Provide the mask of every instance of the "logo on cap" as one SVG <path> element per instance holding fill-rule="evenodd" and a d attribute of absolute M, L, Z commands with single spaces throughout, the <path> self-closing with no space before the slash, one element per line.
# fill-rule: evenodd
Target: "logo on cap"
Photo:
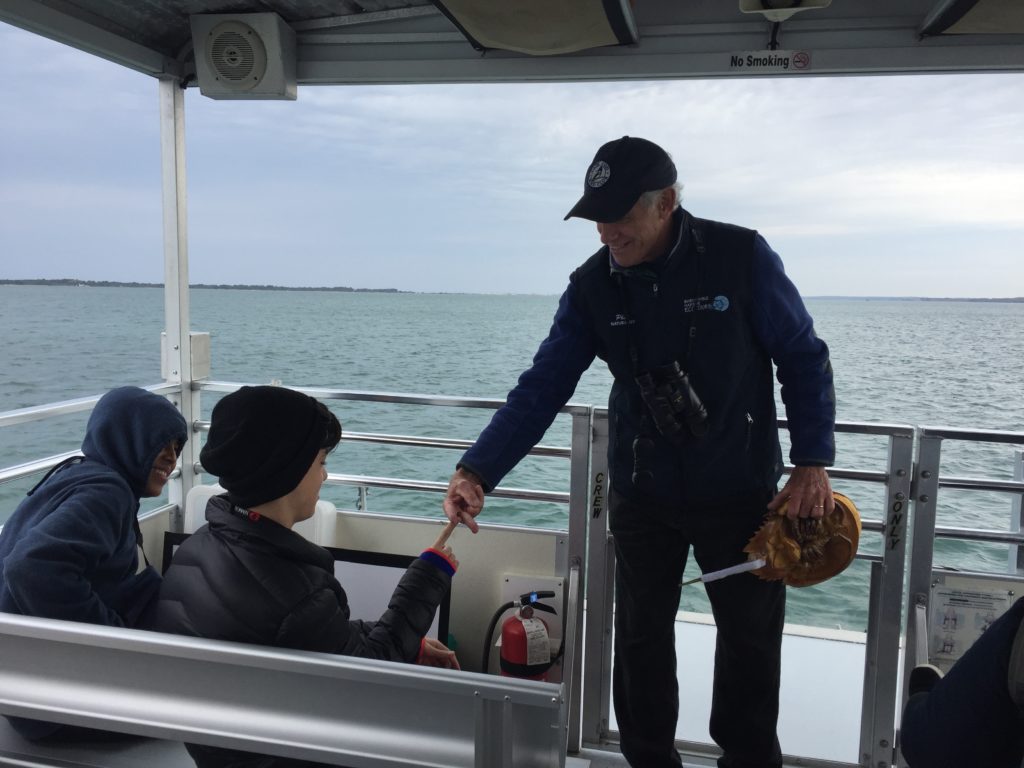
<path fill-rule="evenodd" d="M 604 185 L 609 179 L 611 174 L 610 167 L 605 161 L 601 160 L 593 163 L 588 172 L 586 181 L 588 186 L 592 188 L 598 188 Z"/>

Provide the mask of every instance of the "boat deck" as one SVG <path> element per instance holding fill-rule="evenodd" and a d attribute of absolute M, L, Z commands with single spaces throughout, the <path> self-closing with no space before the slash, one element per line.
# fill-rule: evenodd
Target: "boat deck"
<path fill-rule="evenodd" d="M 86 743 L 80 742 L 49 746 L 30 743 L 21 738 L 4 719 L 0 717 L 0 765 L 19 766 L 26 768 L 40 768 L 44 766 L 56 768 L 152 768 L 194 768 L 194 764 L 181 742 L 136 737 L 127 737 L 122 741 L 103 743 Z M 579 756 L 568 758 L 565 768 L 628 768 L 625 758 L 615 752 L 588 749 L 581 752 Z M 685 768 L 708 768 L 713 762 L 687 762 Z"/>

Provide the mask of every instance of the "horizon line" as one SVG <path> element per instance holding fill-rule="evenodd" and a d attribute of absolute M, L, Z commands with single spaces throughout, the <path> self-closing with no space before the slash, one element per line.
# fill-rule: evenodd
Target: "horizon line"
<path fill-rule="evenodd" d="M 312 292 L 361 292 L 374 293 L 464 295 L 558 295 L 543 293 L 482 293 L 470 291 L 412 291 L 395 288 L 363 288 L 344 286 L 292 286 L 269 284 L 190 283 L 189 289 L 214 290 L 270 290 Z M 114 287 L 137 288 L 164 288 L 164 283 L 98 280 L 86 280 L 75 278 L 25 278 L 21 279 L 0 279 L 0 285 L 12 285 L 58 287 Z M 875 295 L 829 294 L 825 295 L 805 295 L 803 299 L 878 300 L 961 301 L 1024 303 L 1024 296 L 1005 297 L 953 296 Z"/>

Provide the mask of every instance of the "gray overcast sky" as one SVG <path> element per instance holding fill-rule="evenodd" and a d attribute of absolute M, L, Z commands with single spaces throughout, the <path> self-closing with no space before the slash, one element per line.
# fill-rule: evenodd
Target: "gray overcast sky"
<path fill-rule="evenodd" d="M 298 102 L 214 102 L 190 88 L 186 100 L 191 282 L 390 287 L 406 290 L 553 294 L 563 290 L 569 272 L 599 245 L 592 223 L 561 219 L 579 195 L 587 165 L 601 142 L 626 134 L 648 137 L 672 152 L 684 184 L 684 204 L 696 214 L 752 227 L 764 232 L 804 295 L 1024 296 L 1024 74 L 740 80 L 543 85 L 300 87 Z M 0 278 L 65 277 L 160 282 L 162 275 L 157 83 L 153 79 L 0 23 Z"/>

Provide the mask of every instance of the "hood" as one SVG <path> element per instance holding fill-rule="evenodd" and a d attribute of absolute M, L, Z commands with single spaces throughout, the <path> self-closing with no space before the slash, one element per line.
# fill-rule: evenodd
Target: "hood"
<path fill-rule="evenodd" d="M 136 387 L 122 387 L 111 390 L 100 399 L 89 418 L 82 450 L 87 459 L 99 462 L 115 470 L 125 478 L 137 496 L 143 492 L 155 459 L 161 451 L 170 441 L 187 441 L 187 425 L 179 411 L 165 398 Z"/>

